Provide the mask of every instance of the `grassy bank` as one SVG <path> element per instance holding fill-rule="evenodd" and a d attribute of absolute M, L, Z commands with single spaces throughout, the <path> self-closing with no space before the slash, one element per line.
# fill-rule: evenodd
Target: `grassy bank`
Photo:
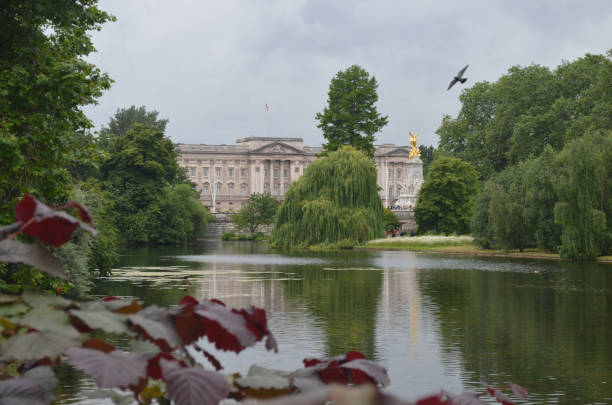
<path fill-rule="evenodd" d="M 544 251 L 536 249 L 526 249 L 523 251 L 514 250 L 508 251 L 496 249 L 485 249 L 477 246 L 471 236 L 420 236 L 416 237 L 407 237 L 385 238 L 373 240 L 368 242 L 365 247 L 359 247 L 363 249 L 402 250 L 419 251 L 462 254 L 499 257 L 532 258 L 558 260 L 560 259 L 559 254 Z M 597 258 L 597 261 L 612 263 L 612 256 L 604 256 Z"/>
<path fill-rule="evenodd" d="M 377 239 L 370 241 L 366 244 L 366 248 L 373 248 L 428 251 L 429 250 L 435 250 L 451 248 L 479 248 L 475 245 L 472 236 L 418 236 L 416 237 L 405 237 L 385 238 Z"/>

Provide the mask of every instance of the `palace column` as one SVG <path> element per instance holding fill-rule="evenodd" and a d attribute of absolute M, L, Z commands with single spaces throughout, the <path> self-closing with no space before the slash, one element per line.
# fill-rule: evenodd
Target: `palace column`
<path fill-rule="evenodd" d="M 259 191 L 262 195 L 264 191 L 264 185 L 265 179 L 264 175 L 265 167 L 265 160 L 262 159 L 260 162 L 260 180 L 261 178 L 260 184 L 260 188 L 259 186 L 260 191 Z"/>
<path fill-rule="evenodd" d="M 275 161 L 276 160 L 272 159 L 270 161 L 270 191 L 271 195 L 274 195 L 273 190 L 274 192 L 274 167 Z"/>
<path fill-rule="evenodd" d="M 284 167 L 283 162 L 285 161 L 282 159 L 280 159 L 279 164 L 279 175 L 280 179 L 279 184 L 279 196 L 283 196 L 284 175 L 283 171 Z"/>

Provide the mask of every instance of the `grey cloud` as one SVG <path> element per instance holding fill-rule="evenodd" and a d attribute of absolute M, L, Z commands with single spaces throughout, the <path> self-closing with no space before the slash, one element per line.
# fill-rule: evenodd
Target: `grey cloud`
<path fill-rule="evenodd" d="M 313 115 L 325 107 L 330 79 L 340 70 L 357 63 L 376 76 L 379 83 L 379 111 L 389 116 L 390 123 L 378 137 L 378 142 L 408 143 L 408 130 L 421 134 L 420 142 L 431 145 L 437 142 L 435 132 L 444 114 L 455 115 L 459 108 L 460 87 L 445 91 L 449 80 L 458 69 L 469 63 L 467 87 L 481 80 L 494 81 L 512 65 L 536 63 L 553 67 L 565 59 L 574 59 L 588 52 L 602 53 L 612 46 L 612 3 L 607 0 L 582 1 L 470 1 L 454 2 L 432 1 L 301 0 L 251 1 L 247 0 L 209 1 L 172 1 L 132 0 L 128 2 L 107 0 L 99 6 L 117 16 L 118 21 L 104 26 L 101 32 L 92 34 L 99 53 L 90 59 L 115 79 L 114 87 L 102 97 L 98 106 L 86 108 L 87 114 L 99 128 L 120 107 L 143 104 L 171 120 L 166 131 L 175 142 L 196 143 L 233 143 L 236 138 L 264 134 L 264 99 L 269 100 L 269 136 L 302 136 L 307 144 L 318 146 L 323 140 Z"/>

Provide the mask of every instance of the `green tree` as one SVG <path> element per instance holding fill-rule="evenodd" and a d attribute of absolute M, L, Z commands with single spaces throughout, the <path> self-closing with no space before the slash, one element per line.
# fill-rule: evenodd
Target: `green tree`
<path fill-rule="evenodd" d="M 78 161 L 89 159 L 88 148 L 83 149 L 83 143 L 90 143 L 93 138 L 87 132 L 92 125 L 80 108 L 93 103 L 111 83 L 109 77 L 84 59 L 94 50 L 88 31 L 97 30 L 106 22 L 114 18 L 97 8 L 98 0 L 66 1 L 44 0 L 5 0 L 0 8 L 0 223 L 11 222 L 12 208 L 19 197 L 28 192 L 51 204 L 63 203 L 69 196 L 71 178 L 69 168 Z"/>
<path fill-rule="evenodd" d="M 428 170 L 430 165 L 434 159 L 434 157 L 435 147 L 431 145 L 429 146 L 423 145 L 419 145 L 419 150 L 421 154 L 421 159 L 423 163 L 423 177 L 426 178 L 427 176 Z"/>
<path fill-rule="evenodd" d="M 365 152 L 372 159 L 374 155 L 374 135 L 382 129 L 388 122 L 388 116 L 381 116 L 378 112 L 375 105 L 378 99 L 377 90 L 378 84 L 374 76 L 370 77 L 369 73 L 357 65 L 353 65 L 343 71 L 338 72 L 331 82 L 328 93 L 327 105 L 322 112 L 315 115 L 315 119 L 319 121 L 317 127 L 321 129 L 328 142 L 323 145 L 324 153 L 335 151 L 342 145 L 350 145 Z"/>
<path fill-rule="evenodd" d="M 399 227 L 400 223 L 395 213 L 388 208 L 384 208 L 383 215 L 384 227 L 387 231 L 397 228 L 395 227 Z"/>
<path fill-rule="evenodd" d="M 195 204 L 200 204 L 192 183 L 184 183 L 185 174 L 177 162 L 177 153 L 173 144 L 160 129 L 136 123 L 123 137 L 113 137 L 108 149 L 110 156 L 103 164 L 101 172 L 105 186 L 113 197 L 115 210 L 114 220 L 122 238 L 129 242 L 146 243 L 164 243 L 183 242 L 196 236 L 207 222 L 209 217 L 203 209 L 196 209 Z"/>
<path fill-rule="evenodd" d="M 238 229 L 248 229 L 251 235 L 255 233 L 257 229 L 260 225 L 268 225 L 273 223 L 279 207 L 279 201 L 268 193 L 267 193 L 261 194 L 252 194 L 246 204 L 242 206 L 240 211 L 232 216 L 232 220 Z"/>
<path fill-rule="evenodd" d="M 554 208 L 557 198 L 554 186 L 557 180 L 558 163 L 552 147 L 548 146 L 539 157 L 509 167 L 494 175 L 487 181 L 475 200 L 472 221 L 472 231 L 477 243 L 484 247 L 493 247 L 505 249 L 521 249 L 534 246 L 544 250 L 555 251 L 560 243 L 561 227 L 554 223 Z"/>
<path fill-rule="evenodd" d="M 559 200 L 555 207 L 555 219 L 562 227 L 562 242 L 560 252 L 562 256 L 574 259 L 591 259 L 602 254 L 602 247 L 607 247 L 609 243 L 609 225 L 606 218 L 610 216 L 609 210 L 610 205 L 609 200 L 611 196 L 610 185 L 612 138 L 612 131 L 605 134 L 591 133 L 570 143 L 559 155 L 561 166 L 560 177 L 557 184 Z"/>
<path fill-rule="evenodd" d="M 526 226 L 530 233 L 530 237 L 534 242 L 536 247 L 543 250 L 556 252 L 560 244 L 561 230 L 560 225 L 555 223 L 554 216 L 554 207 L 558 199 L 555 189 L 555 185 L 557 181 L 558 164 L 556 154 L 549 144 L 537 159 L 528 160 L 522 169 L 525 192 L 525 209 L 524 216 Z"/>
<path fill-rule="evenodd" d="M 487 190 L 490 194 L 489 217 L 489 223 L 492 227 L 492 232 L 494 239 L 494 246 L 508 250 L 516 248 L 521 251 L 530 245 L 530 237 L 529 232 L 530 228 L 525 217 L 525 189 L 522 174 L 523 165 L 516 165 L 509 168 L 500 173 L 497 177 L 497 182 L 491 181 Z"/>
<path fill-rule="evenodd" d="M 470 164 L 460 159 L 449 156 L 439 155 L 430 166 L 428 176 L 420 190 L 415 211 L 415 219 L 418 225 L 420 234 L 431 231 L 437 233 L 468 233 L 473 199 L 479 188 L 477 173 Z"/>
<path fill-rule="evenodd" d="M 572 62 L 565 62 L 552 71 L 545 67 L 534 65 L 525 67 L 515 66 L 509 69 L 507 73 L 494 83 L 480 82 L 463 92 L 460 98 L 462 107 L 456 119 L 445 116 L 437 132 L 440 136 L 439 149 L 470 162 L 476 169 L 483 180 L 511 165 L 540 155 L 548 144 L 556 151 L 560 151 L 568 141 L 583 136 L 587 131 L 612 130 L 612 120 L 609 113 L 612 103 L 612 52 L 608 52 L 608 56 L 589 54 Z"/>
<path fill-rule="evenodd" d="M 276 219 L 271 239 L 272 244 L 278 246 L 299 246 L 304 247 L 316 245 L 355 244 L 362 243 L 380 236 L 384 233 L 383 208 L 378 193 L 376 168 L 370 159 L 362 152 L 350 146 L 342 146 L 336 151 L 314 161 L 300 178 L 290 186 Z"/>
<path fill-rule="evenodd" d="M 143 124 L 147 126 L 156 128 L 165 133 L 165 128 L 169 120 L 158 118 L 159 112 L 155 110 L 151 111 L 147 111 L 145 106 L 137 107 L 133 105 L 127 108 L 120 108 L 110 120 L 107 127 L 102 127 L 98 139 L 99 143 L 103 148 L 107 149 L 113 137 L 122 137 L 137 123 Z"/>

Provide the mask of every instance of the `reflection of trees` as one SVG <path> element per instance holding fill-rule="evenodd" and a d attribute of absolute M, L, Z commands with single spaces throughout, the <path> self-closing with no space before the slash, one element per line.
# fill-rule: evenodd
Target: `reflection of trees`
<path fill-rule="evenodd" d="M 472 374 L 471 380 L 476 384 L 481 378 L 493 383 L 518 382 L 532 392 L 544 396 L 562 392 L 561 402 L 576 403 L 590 403 L 612 397 L 612 349 L 610 345 L 612 341 L 612 271 L 600 265 L 582 265 L 576 268 L 569 264 L 558 264 L 570 272 L 559 268 L 554 272 L 543 272 L 542 274 L 456 270 L 431 271 L 420 275 L 421 292 L 437 307 L 443 345 L 448 350 L 459 350 L 465 369 Z"/>
<path fill-rule="evenodd" d="M 375 335 L 377 307 L 379 300 L 382 278 L 381 272 L 377 270 L 324 270 L 319 266 L 294 268 L 294 270 L 303 280 L 290 282 L 285 284 L 285 291 L 288 298 L 302 298 L 306 307 L 314 317 L 315 322 L 319 322 L 327 337 L 327 355 L 332 356 L 352 350 L 362 351 L 368 358 L 375 358 Z"/>

